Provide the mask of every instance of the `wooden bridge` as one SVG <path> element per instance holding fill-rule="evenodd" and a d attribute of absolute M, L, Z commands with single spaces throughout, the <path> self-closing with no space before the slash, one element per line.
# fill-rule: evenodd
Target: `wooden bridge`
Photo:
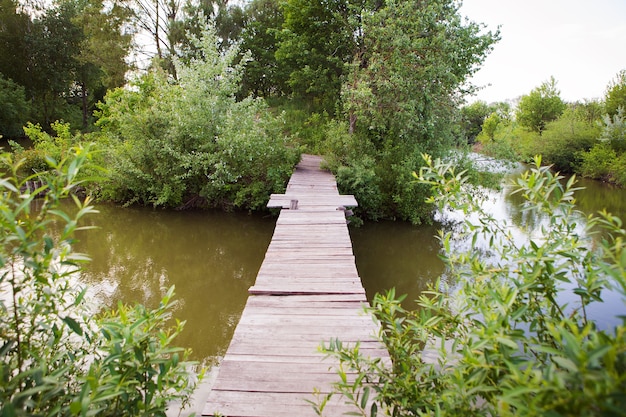
<path fill-rule="evenodd" d="M 328 393 L 333 383 L 339 381 L 334 362 L 319 352 L 318 347 L 334 338 L 352 344 L 360 340 L 362 353 L 374 357 L 388 356 L 386 350 L 375 338 L 377 328 L 371 318 L 362 311 L 367 301 L 356 267 L 344 209 L 358 204 L 353 196 L 339 195 L 334 177 L 320 169 L 321 158 L 305 155 L 290 180 L 285 195 L 272 195 L 268 207 L 282 207 L 272 239 L 254 285 L 249 290 L 250 295 L 205 406 L 203 415 L 220 415 L 234 417 L 297 417 L 316 416 L 315 411 L 306 400 L 315 401 L 313 392 Z M 326 407 L 324 415 L 328 417 L 339 416 L 354 410 L 345 405 L 343 400 L 336 395 Z"/>

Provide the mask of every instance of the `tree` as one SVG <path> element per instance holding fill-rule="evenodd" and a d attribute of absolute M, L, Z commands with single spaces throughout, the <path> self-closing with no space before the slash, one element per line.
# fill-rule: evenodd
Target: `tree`
<path fill-rule="evenodd" d="M 331 150 L 337 157 L 334 169 L 343 173 L 337 178 L 343 191 L 355 194 L 360 202 L 368 197 L 359 198 L 362 189 L 377 190 L 380 195 L 376 210 L 365 215 L 404 219 L 417 223 L 430 216 L 430 210 L 423 205 L 425 189 L 409 182 L 410 173 L 421 166 L 421 152 L 443 155 L 454 141 L 453 133 L 459 101 L 468 78 L 478 67 L 498 38 L 498 33 L 482 33 L 482 26 L 473 22 L 465 22 L 459 14 L 458 3 L 451 0 L 425 1 L 402 1 L 388 0 L 378 10 L 364 13 L 362 22 L 363 44 L 359 54 L 355 57 L 342 89 L 342 104 L 349 123 L 349 129 L 356 137 L 351 143 L 360 149 L 354 150 L 341 146 Z M 368 178 L 373 182 L 367 187 L 362 187 L 355 178 Z M 367 174 L 360 172 L 366 167 Z"/>
<path fill-rule="evenodd" d="M 54 120 L 62 119 L 69 121 L 75 126 L 87 127 L 89 115 L 93 112 L 93 105 L 103 97 L 106 89 L 122 85 L 125 81 L 125 75 L 129 67 L 125 60 L 130 48 L 131 35 L 123 32 L 128 24 L 128 9 L 115 2 L 107 6 L 102 0 L 64 0 L 40 10 L 32 17 L 17 9 L 17 5 L 8 0 L 2 0 L 5 4 L 0 10 L 4 14 L 0 30 L 0 72 L 23 87 L 33 110 L 30 115 L 32 121 L 48 127 Z"/>
<path fill-rule="evenodd" d="M 605 95 L 605 100 L 606 112 L 611 116 L 616 115 L 620 107 L 626 109 L 626 70 L 622 70 L 616 75 L 615 79 L 608 84 Z"/>
<path fill-rule="evenodd" d="M 137 52 L 150 60 L 156 59 L 156 63 L 174 75 L 173 59 L 177 54 L 177 48 L 184 38 L 184 32 L 182 28 L 181 14 L 183 6 L 182 1 L 178 0 L 132 0 L 129 4 L 133 12 L 134 22 L 138 29 L 139 34 L 147 34 L 152 40 L 152 44 L 141 43 Z"/>
<path fill-rule="evenodd" d="M 30 16 L 26 13 L 20 10 L 19 3 L 15 0 L 0 0 L 0 71 L 4 76 L 5 79 L 9 79 L 18 84 L 26 88 L 30 85 L 29 56 L 30 50 L 27 44 L 27 36 L 32 29 L 32 22 Z M 27 99 L 31 99 L 30 94 Z"/>
<path fill-rule="evenodd" d="M 288 85 L 295 98 L 304 100 L 315 108 L 333 114 L 340 90 L 346 64 L 352 60 L 355 49 L 355 28 L 350 18 L 353 11 L 348 0 L 342 0 L 329 2 L 320 0 L 289 0 L 282 3 L 284 22 L 282 30 L 278 33 L 279 45 L 276 55 L 277 60 L 286 67 L 289 74 Z"/>
<path fill-rule="evenodd" d="M 95 104 L 102 100 L 109 89 L 123 86 L 126 81 L 126 74 L 130 68 L 126 60 L 130 51 L 132 39 L 132 35 L 126 31 L 125 26 L 129 23 L 131 16 L 130 10 L 122 4 L 114 2 L 111 7 L 105 7 L 103 0 L 76 0 L 76 14 L 72 20 L 82 31 L 85 37 L 77 54 L 78 65 L 76 75 L 77 94 L 80 95 L 82 111 L 82 123 L 83 129 L 87 128 L 90 116 L 95 108 Z"/>
<path fill-rule="evenodd" d="M 9 138 L 23 135 L 22 126 L 24 126 L 28 119 L 30 111 L 30 107 L 25 98 L 25 91 L 23 87 L 10 80 L 5 79 L 0 73 L 0 136 Z"/>
<path fill-rule="evenodd" d="M 492 141 L 496 140 L 495 139 L 495 135 L 496 131 L 502 120 L 497 112 L 493 112 L 484 120 L 481 131 Z"/>
<path fill-rule="evenodd" d="M 242 81 L 242 90 L 243 96 L 251 93 L 256 96 L 267 97 L 274 95 L 279 96 L 287 91 L 288 72 L 279 63 L 276 58 L 276 53 L 278 46 L 277 34 L 283 26 L 284 18 L 279 2 L 275 0 L 254 0 L 248 4 L 245 10 L 245 22 L 242 34 L 241 52 L 250 52 L 250 61 L 246 64 Z"/>
<path fill-rule="evenodd" d="M 532 90 L 529 95 L 522 96 L 517 109 L 516 116 L 518 123 L 529 130 L 542 134 L 548 122 L 555 120 L 562 114 L 567 105 L 561 100 L 559 91 L 556 86 L 557 83 L 553 76 L 550 80 L 543 83 L 538 87 Z"/>
<path fill-rule="evenodd" d="M 195 50 L 191 36 L 199 36 L 203 28 L 210 22 L 215 25 L 218 36 L 220 49 L 225 50 L 239 40 L 243 24 L 243 11 L 239 5 L 231 5 L 225 0 L 128 0 L 133 13 L 138 35 L 147 35 L 153 42 L 141 42 L 138 53 L 152 62 L 150 64 L 159 66 L 167 71 L 173 78 L 177 77 L 174 61 L 179 58 L 190 59 L 199 51 Z"/>
<path fill-rule="evenodd" d="M 465 216 L 454 232 L 440 233 L 447 270 L 445 278 L 420 297 L 415 310 L 405 310 L 392 290 L 386 295 L 376 295 L 370 312 L 380 324 L 379 338 L 389 351 L 389 361 L 364 357 L 358 347 L 346 347 L 336 340 L 327 345 L 327 352 L 341 360 L 335 391 L 355 406 L 355 415 L 423 416 L 428 415 L 464 416 L 623 416 L 626 387 L 626 321 L 619 311 L 612 311 L 617 323 L 603 330 L 587 316 L 591 308 L 603 302 L 603 297 L 609 290 L 626 302 L 626 234 L 621 220 L 607 213 L 589 219 L 581 235 L 579 227 L 572 227 L 571 216 L 575 215 L 573 178 L 565 183 L 536 157 L 535 166 L 517 180 L 518 192 L 524 199 L 524 209 L 538 211 L 546 220 L 534 231 L 532 240 L 521 242 L 511 237 L 510 226 L 482 211 L 479 194 L 466 186 L 467 179 L 455 170 L 453 163 L 434 162 L 427 157 L 427 167 L 420 172 L 419 180 L 433 187 L 434 196 L 430 200 L 441 210 L 457 210 Z M 575 305 L 563 306 L 557 295 L 566 290 L 580 301 Z M 489 248 L 488 256 L 476 244 L 482 239 Z M 454 250 L 455 239 L 462 239 L 461 249 Z M 317 408 L 321 413 L 328 397 L 324 397 Z M 603 234 L 593 242 L 589 236 L 599 231 Z"/>
<path fill-rule="evenodd" d="M 463 106 L 461 109 L 461 125 L 462 133 L 467 143 L 471 144 L 475 142 L 476 138 L 481 131 L 484 122 L 487 116 L 488 117 L 492 110 L 485 101 L 477 101 L 469 105 Z"/>

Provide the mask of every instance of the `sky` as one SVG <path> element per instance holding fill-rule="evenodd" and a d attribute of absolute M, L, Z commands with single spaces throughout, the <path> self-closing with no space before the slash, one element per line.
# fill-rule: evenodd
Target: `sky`
<path fill-rule="evenodd" d="M 464 0 L 460 13 L 475 22 L 486 24 L 488 29 L 495 30 L 500 26 L 501 38 L 471 81 L 476 85 L 484 87 L 476 96 L 467 101 L 483 100 L 488 103 L 511 100 L 526 94 L 554 76 L 562 99 L 569 102 L 603 98 L 607 86 L 621 70 L 626 70 L 626 0 Z"/>

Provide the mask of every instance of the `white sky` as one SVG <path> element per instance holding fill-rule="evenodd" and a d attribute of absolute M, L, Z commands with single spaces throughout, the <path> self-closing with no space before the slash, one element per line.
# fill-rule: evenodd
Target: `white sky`
<path fill-rule="evenodd" d="M 473 21 L 486 24 L 488 28 L 494 30 L 501 24 L 501 39 L 472 80 L 474 84 L 486 87 L 468 101 L 483 100 L 489 103 L 514 99 L 529 92 L 554 75 L 563 100 L 568 101 L 603 98 L 606 87 L 619 71 L 626 68 L 626 0 L 464 0 L 460 13 Z"/>

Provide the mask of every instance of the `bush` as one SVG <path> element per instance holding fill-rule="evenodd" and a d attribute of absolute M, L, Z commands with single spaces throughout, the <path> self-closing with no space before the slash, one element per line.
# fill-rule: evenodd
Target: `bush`
<path fill-rule="evenodd" d="M 609 180 L 613 174 L 612 166 L 617 158 L 617 154 L 613 148 L 609 144 L 603 143 L 597 144 L 587 152 L 583 152 L 580 157 L 582 161 L 580 168 L 580 172 L 583 176 L 595 179 Z"/>
<path fill-rule="evenodd" d="M 586 232 L 599 228 L 605 233 L 595 242 L 581 239 L 579 231 L 570 224 L 574 212 L 573 179 L 565 184 L 536 158 L 536 167 L 517 179 L 518 191 L 525 198 L 524 209 L 542 212 L 547 222 L 533 239 L 525 243 L 514 242 L 505 224 L 483 212 L 475 194 L 464 188 L 465 180 L 450 164 L 434 163 L 428 159 L 428 167 L 420 172 L 420 181 L 433 187 L 436 195 L 432 200 L 441 209 L 461 210 L 465 215 L 461 235 L 473 244 L 463 253 L 453 253 L 451 233 L 440 235 L 448 270 L 446 282 L 457 284 L 453 291 L 445 287 L 442 281 L 420 297 L 417 310 L 405 311 L 393 292 L 376 296 L 369 311 L 381 325 L 379 337 L 389 351 L 390 361 L 366 358 L 356 348 L 348 348 L 333 340 L 326 352 L 339 358 L 341 382 L 336 383 L 337 393 L 343 395 L 359 415 L 376 415 L 378 410 L 393 416 L 447 415 L 452 416 L 570 416 L 623 415 L 626 403 L 626 319 L 622 316 L 614 327 L 602 330 L 586 315 L 590 305 L 602 302 L 605 291 L 612 290 L 626 301 L 626 233 L 620 220 L 606 213 L 587 221 Z M 580 300 L 577 306 L 560 306 L 556 294 L 562 291 L 571 291 Z M 475 245 L 480 238 L 489 243 L 491 256 L 481 256 Z M 322 398 L 316 409 L 322 414 L 326 398 Z M 355 379 L 346 379 L 347 372 L 356 372 Z M 426 363 L 426 351 L 433 359 Z"/>
<path fill-rule="evenodd" d="M 541 141 L 540 148 L 535 150 L 535 154 L 541 154 L 547 163 L 553 164 L 556 169 L 565 172 L 576 172 L 581 162 L 579 156 L 581 152 L 587 151 L 595 145 L 599 132 L 598 127 L 585 121 L 578 119 L 575 113 L 569 110 L 557 120 L 548 124 Z"/>
<path fill-rule="evenodd" d="M 22 128 L 28 119 L 30 112 L 30 106 L 25 97 L 25 91 L 23 87 L 9 79 L 5 79 L 0 73 L 0 136 L 11 137 L 23 136 Z"/>
<path fill-rule="evenodd" d="M 622 186 L 626 186 L 626 152 L 619 155 L 612 165 L 613 177 L 613 181 L 617 184 Z"/>
<path fill-rule="evenodd" d="M 600 141 L 608 143 L 617 151 L 621 153 L 626 151 L 626 121 L 623 108 L 619 108 L 616 114 L 612 117 L 608 114 L 603 117 L 602 131 L 599 137 Z"/>
<path fill-rule="evenodd" d="M 163 73 L 154 72 L 140 79 L 135 90 L 116 90 L 108 94 L 100 108 L 98 124 L 103 130 L 104 142 L 113 144 L 106 157 L 107 164 L 111 169 L 110 181 L 104 185 L 103 195 L 107 198 L 129 204 L 136 203 L 158 206 L 184 208 L 198 205 L 215 207 L 257 209 L 264 208 L 271 193 L 284 190 L 285 183 L 299 157 L 299 150 L 289 145 L 281 131 L 283 127 L 280 119 L 273 117 L 262 100 L 249 98 L 237 101 L 236 96 L 243 66 L 232 64 L 238 51 L 231 49 L 224 54 L 218 53 L 216 36 L 213 30 L 208 30 L 195 42 L 203 57 L 177 66 L 178 82 L 174 83 Z"/>
<path fill-rule="evenodd" d="M 119 311 L 97 314 L 89 300 L 88 290 L 80 285 L 77 277 L 87 257 L 72 250 L 74 232 L 83 228 L 77 225 L 82 218 L 95 212 L 88 199 L 83 202 L 73 196 L 76 206 L 74 216 L 59 209 L 61 199 L 67 197 L 81 182 L 78 178 L 90 158 L 89 149 L 76 148 L 57 163 L 49 158 L 50 170 L 19 179 L 20 161 L 15 163 L 11 154 L 1 154 L 1 158 L 9 173 L 0 181 L 0 220 L 2 227 L 0 250 L 0 341 L 0 416 L 75 416 L 79 415 L 126 416 L 164 415 L 168 402 L 177 398 L 187 403 L 194 386 L 187 359 L 188 352 L 172 346 L 172 342 L 182 329 L 182 323 L 171 323 L 170 318 L 173 290 L 168 291 L 158 309 L 148 310 L 140 306 L 133 308 L 120 306 Z M 32 193 L 25 186 L 26 182 L 35 179 L 44 184 Z"/>

